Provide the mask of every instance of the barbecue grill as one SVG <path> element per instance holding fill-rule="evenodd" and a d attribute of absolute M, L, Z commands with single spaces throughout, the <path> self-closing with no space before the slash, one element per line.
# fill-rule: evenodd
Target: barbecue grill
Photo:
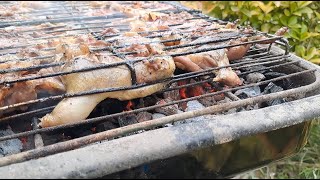
<path fill-rule="evenodd" d="M 243 58 L 232 62 L 227 66 L 217 67 L 195 72 L 177 72 L 173 77 L 150 83 L 137 84 L 133 64 L 150 58 L 149 57 L 93 67 L 14 79 L 1 79 L 1 85 L 10 87 L 14 83 L 59 76 L 74 73 L 78 73 L 125 65 L 131 70 L 132 86 L 128 87 L 99 89 L 79 93 L 51 95 L 38 95 L 37 99 L 0 107 L 1 112 L 28 105 L 29 109 L 22 111 L 13 111 L 0 119 L 3 134 L 0 138 L 0 146 L 3 157 L 0 158 L 0 177 L 21 178 L 97 178 L 101 177 L 152 178 L 198 178 L 229 177 L 235 174 L 259 167 L 294 154 L 305 145 L 312 120 L 320 115 L 319 76 L 320 71 L 318 67 L 290 53 L 290 46 L 285 38 L 256 31 L 253 33 L 265 35 L 268 39 L 251 41 L 230 45 L 221 45 L 211 48 L 205 48 L 168 54 L 173 57 L 199 53 L 249 44 L 254 44 Z M 114 38 L 129 30 L 128 24 L 118 25 L 111 25 L 112 22 L 128 18 L 123 13 L 116 13 L 99 16 L 87 16 L 85 12 L 101 8 L 89 6 L 89 2 L 51 2 L 48 7 L 27 12 L 20 12 L 26 19 L 0 18 L 1 35 L 6 35 L 9 28 L 26 27 L 16 31 L 18 39 L 36 32 L 45 32 L 45 36 L 35 37 L 31 42 L 0 47 L 1 56 L 16 55 L 21 49 L 34 46 L 43 41 L 80 34 L 90 34 L 98 40 L 111 43 Z M 148 86 L 160 82 L 169 82 L 168 87 L 152 96 L 129 101 L 106 100 L 99 104 L 91 116 L 86 120 L 75 123 L 44 128 L 38 128 L 39 118 L 52 111 L 57 103 L 64 98 L 131 89 Z M 215 90 L 189 97 L 181 98 L 168 102 L 139 106 L 122 111 L 130 103 L 137 103 L 142 99 L 151 99 L 155 96 L 162 97 L 164 93 L 180 92 L 207 83 L 210 87 L 217 86 Z M 212 71 L 228 67 L 236 70 L 239 77 L 248 80 L 249 75 L 254 77 L 258 73 L 266 78 L 236 87 L 223 88 L 212 81 L 214 77 Z M 48 54 L 16 59 L 5 58 L 1 63 L 21 61 L 35 61 L 52 60 L 51 62 L 28 67 L 1 69 L 1 74 L 16 72 L 38 70 L 44 68 L 63 66 L 65 62 L 53 62 L 54 54 Z M 160 2 L 172 7 L 164 10 L 154 9 L 155 12 L 174 13 L 186 12 L 194 16 L 184 21 L 201 19 L 221 24 L 227 24 L 227 22 L 207 16 L 196 10 L 192 10 L 173 2 Z M 180 45 L 166 46 L 164 51 L 213 43 L 221 43 L 247 35 L 239 34 L 233 36 L 221 37 L 203 42 Z M 92 53 L 106 51 L 121 58 L 137 52 L 118 52 L 120 47 L 106 46 L 97 48 L 91 48 Z M 184 112 L 160 115 L 156 109 L 165 109 L 175 106 L 188 106 Z M 145 112 L 152 113 L 152 120 L 130 123 L 132 117 Z M 139 32 L 147 37 L 162 37 L 166 30 Z M 215 104 L 205 106 L 198 102 L 222 95 L 225 100 L 216 100 Z M 118 28 L 121 32 L 111 35 L 101 35 L 102 30 L 108 27 Z M 66 23 L 48 27 L 36 27 L 44 23 Z M 14 2 L 0 2 L 3 7 L 11 7 Z M 180 33 L 184 35 L 192 34 L 188 29 L 181 29 Z M 161 43 L 174 42 L 181 39 L 161 40 Z M 118 109 L 114 112 L 104 112 L 107 107 Z M 257 43 L 274 40 L 276 42 L 262 45 Z M 42 52 L 52 52 L 53 48 L 44 48 Z M 119 2 L 118 3 L 131 5 L 135 2 Z M 171 85 L 185 80 L 185 84 Z M 119 126 L 109 126 L 117 122 Z M 260 88 L 260 93 L 254 90 Z"/>

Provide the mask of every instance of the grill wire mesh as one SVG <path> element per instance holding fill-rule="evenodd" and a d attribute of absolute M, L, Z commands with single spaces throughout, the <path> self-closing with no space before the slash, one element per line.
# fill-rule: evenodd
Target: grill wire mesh
<path fill-rule="evenodd" d="M 256 31 L 252 34 L 237 34 L 233 36 L 212 39 L 198 43 L 190 43 L 182 45 L 167 46 L 163 49 L 168 52 L 166 56 L 174 57 L 199 53 L 249 44 L 254 44 L 242 59 L 230 62 L 229 66 L 216 67 L 200 71 L 179 74 L 169 78 L 150 83 L 136 84 L 135 73 L 132 67 L 134 63 L 155 58 L 153 57 L 145 57 L 137 59 L 127 59 L 126 55 L 134 54 L 137 52 L 120 52 L 119 49 L 123 48 L 123 45 L 119 46 L 89 47 L 91 52 L 108 52 L 113 55 L 126 60 L 119 63 L 108 64 L 68 71 L 51 73 L 29 77 L 25 77 L 14 79 L 0 79 L 0 85 L 9 86 L 14 83 L 59 76 L 73 73 L 89 71 L 125 65 L 131 70 L 132 86 L 128 87 L 97 89 L 90 91 L 77 93 L 56 95 L 28 101 L 7 106 L 0 107 L 0 111 L 4 111 L 23 106 L 63 99 L 63 98 L 72 97 L 124 90 L 135 89 L 147 86 L 161 82 L 169 82 L 168 87 L 158 93 L 166 92 L 209 82 L 211 83 L 214 77 L 211 71 L 223 68 L 230 67 L 234 70 L 246 68 L 251 70 L 241 72 L 237 74 L 240 78 L 250 73 L 259 72 L 264 70 L 284 67 L 296 64 L 300 62 L 290 60 L 289 47 L 287 41 L 280 37 Z M 35 46 L 48 41 L 62 37 L 72 37 L 76 35 L 89 34 L 97 40 L 109 43 L 130 29 L 126 23 L 122 24 L 112 25 L 112 22 L 127 19 L 125 15 L 121 13 L 117 13 L 100 16 L 91 16 L 85 14 L 97 8 L 93 7 L 87 2 L 62 2 L 51 2 L 48 8 L 35 10 L 28 12 L 21 12 L 20 15 L 26 19 L 9 19 L 0 17 L 0 30 L 6 30 L 11 27 L 24 27 L 13 34 L 17 39 L 27 37 L 37 32 L 41 32 L 41 36 L 29 39 L 27 43 L 18 43 L 8 46 L 0 47 L 0 58 L 8 55 L 9 58 L 3 58 L 1 63 L 25 61 L 35 62 L 38 61 L 46 63 L 20 68 L 1 69 L 0 74 L 2 75 L 7 73 L 38 70 L 44 68 L 63 66 L 66 62 L 54 62 L 55 55 L 54 52 L 55 48 L 45 48 L 40 50 L 46 54 L 32 57 L 10 59 L 10 56 L 18 53 L 21 49 Z M 199 99 L 216 95 L 223 93 L 230 97 L 234 97 L 233 91 L 263 85 L 267 85 L 268 83 L 303 75 L 315 71 L 313 70 L 303 70 L 301 71 L 259 82 L 221 90 L 214 92 L 162 104 L 139 108 L 129 111 L 107 115 L 89 119 L 75 123 L 46 128 L 38 128 L 35 125 L 32 130 L 17 133 L 0 137 L 0 141 L 48 133 L 75 127 L 80 127 L 84 125 L 104 122 L 116 117 L 141 112 L 152 110 L 156 108 L 167 106 Z M 193 47 L 210 43 L 221 43 L 247 36 L 252 36 L 255 35 L 265 35 L 268 39 L 251 41 L 230 45 L 221 45 L 209 48 L 201 48 L 178 52 L 169 52 L 169 50 L 176 49 L 181 49 L 187 47 Z M 200 11 L 185 9 L 177 5 L 174 9 L 162 10 L 155 9 L 154 12 L 171 13 L 178 14 L 176 13 L 186 12 L 192 15 L 192 18 L 184 19 L 184 22 L 193 21 L 199 19 L 204 19 L 208 22 L 217 23 L 223 25 L 227 24 L 227 22 L 203 15 Z M 24 112 L 1 118 L 0 122 L 6 123 L 20 118 L 32 116 L 37 117 L 41 114 L 47 113 L 53 110 L 54 106 L 47 107 Z M 166 32 L 166 30 L 158 30 L 156 31 L 150 31 L 140 32 L 140 34 L 147 34 L 146 38 L 162 37 Z M 176 87 L 169 87 L 172 83 L 197 77 L 199 81 Z M 121 32 L 110 35 L 102 35 L 101 32 L 106 28 L 112 27 L 117 28 Z M 285 52 L 276 54 L 270 52 L 271 46 L 274 44 L 284 47 Z M 91 138 L 93 140 L 75 144 L 70 143 L 64 150 L 76 147 L 97 141 L 99 139 Z M 186 36 L 191 37 L 193 32 L 182 28 L 177 32 L 185 37 Z M 256 43 L 269 41 L 271 40 L 277 40 L 267 46 L 255 46 Z M 13 2 L 0 2 L 3 7 L 13 6 Z M 34 154 L 25 160 L 45 155 L 47 154 L 33 153 Z M 45 23 L 51 23 L 56 25 L 48 27 L 39 27 L 39 25 Z M 173 42 L 181 39 L 160 40 L 160 43 Z M 34 125 L 37 123 L 36 119 L 30 119 L 30 123 Z M 133 2 L 118 2 L 124 5 L 127 4 L 132 5 Z M 170 27 L 178 26 L 184 23 L 170 24 Z M 262 69 L 252 68 L 262 65 L 266 67 Z M 1 35 L 9 35 L 4 31 L 0 31 Z M 45 152 L 41 148 L 36 152 Z M 234 102 L 239 99 L 233 98 Z"/>

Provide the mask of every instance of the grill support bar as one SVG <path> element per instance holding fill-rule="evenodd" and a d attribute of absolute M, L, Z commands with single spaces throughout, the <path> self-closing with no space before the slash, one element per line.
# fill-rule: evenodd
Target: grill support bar
<path fill-rule="evenodd" d="M 217 117 L 209 117 L 200 122 L 194 122 L 172 127 L 159 129 L 155 131 L 149 131 L 139 134 L 134 135 L 96 144 L 75 150 L 21 163 L 15 164 L 0 168 L 0 177 L 4 178 L 9 177 L 17 179 L 20 178 L 95 178 L 138 166 L 151 161 L 165 159 L 189 152 L 193 150 L 205 147 L 229 142 L 238 139 L 243 136 L 248 136 L 263 132 L 266 132 L 304 122 L 320 116 L 320 95 L 313 97 L 267 108 Z M 137 152 L 143 152 L 141 156 L 136 156 Z M 257 121 L 257 117 L 263 119 L 263 121 Z M 283 116 L 277 116 L 280 112 Z M 194 136 L 194 134 L 199 134 L 199 136 Z M 241 118 L 241 123 L 238 122 Z M 293 111 L 286 111 L 290 109 Z"/>
<path fill-rule="evenodd" d="M 106 131 L 71 140 L 66 142 L 62 142 L 47 146 L 37 149 L 32 150 L 9 156 L 3 157 L 0 161 L 0 166 L 4 166 L 32 159 L 46 156 L 61 152 L 67 151 L 87 145 L 93 143 L 105 140 L 123 135 L 140 130 L 148 129 L 174 122 L 190 118 L 201 116 L 224 111 L 227 109 L 237 108 L 267 101 L 278 98 L 284 98 L 289 95 L 293 95 L 298 94 L 302 92 L 307 92 L 315 90 L 320 86 L 320 79 L 317 75 L 316 81 L 314 83 L 298 88 L 265 95 L 255 97 L 247 99 L 240 100 L 218 105 L 212 106 L 199 110 L 191 111 L 164 117 L 156 119 L 151 121 L 147 121 Z"/>

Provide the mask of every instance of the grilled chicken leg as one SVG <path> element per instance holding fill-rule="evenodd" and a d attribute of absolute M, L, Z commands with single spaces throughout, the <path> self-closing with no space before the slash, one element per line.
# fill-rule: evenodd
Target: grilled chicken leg
<path fill-rule="evenodd" d="M 40 127 L 46 127 L 72 123 L 78 121 L 85 120 L 98 103 L 107 98 L 113 98 L 121 100 L 128 100 L 148 96 L 164 88 L 167 83 L 158 83 L 156 84 L 136 89 L 102 93 L 98 94 L 68 98 L 63 99 L 55 108 L 51 113 L 41 118 Z M 110 68 L 78 73 L 69 74 L 62 77 L 64 84 L 66 85 L 67 93 L 76 93 L 104 88 L 111 88 L 128 87 L 132 85 L 131 78 L 131 74 L 128 68 L 124 65 Z M 148 61 L 144 61 L 134 64 L 138 84 L 141 83 L 145 83 L 162 79 L 172 76 L 175 69 L 175 65 L 173 59 L 169 57 L 158 57 Z M 109 64 L 123 61 L 122 59 L 112 56 L 102 55 L 98 58 L 100 63 L 92 59 L 88 56 L 80 56 L 76 58 L 63 68 L 63 70 L 70 70 L 79 69 L 84 67 L 97 66 L 103 64 Z"/>
<path fill-rule="evenodd" d="M 189 71 L 198 71 L 211 68 L 214 67 L 221 67 L 229 65 L 229 61 L 227 57 L 227 55 L 224 49 L 218 49 L 220 50 L 211 51 L 203 53 L 187 55 L 188 56 L 179 56 L 174 58 L 175 61 L 178 68 L 186 70 Z M 242 83 L 240 79 L 237 75 L 230 67 L 225 67 L 227 68 L 222 68 L 216 71 L 216 76 L 213 81 L 221 82 L 229 86 L 237 86 L 242 84 Z"/>

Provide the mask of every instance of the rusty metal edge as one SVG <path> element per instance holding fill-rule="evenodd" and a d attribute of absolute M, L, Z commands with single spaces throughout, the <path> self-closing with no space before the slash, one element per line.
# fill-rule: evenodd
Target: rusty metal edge
<path fill-rule="evenodd" d="M 3 167 L 0 168 L 0 177 L 13 178 L 23 177 L 42 178 L 55 177 L 59 178 L 82 177 L 97 177 L 116 172 L 158 159 L 162 159 L 174 156 L 202 147 L 215 144 L 220 144 L 235 140 L 241 137 L 255 134 L 289 126 L 303 122 L 320 116 L 320 95 L 316 95 L 311 97 L 279 105 L 251 111 L 243 112 L 222 116 L 215 116 L 209 115 L 204 117 L 206 120 L 198 122 L 194 122 L 177 126 L 149 131 L 143 133 L 88 146 L 67 152 L 52 155 L 52 150 L 67 145 L 61 143 L 3 158 L 0 162 Z M 141 123 L 125 128 L 120 131 L 117 129 L 97 134 L 93 138 L 76 139 L 68 143 L 70 150 L 83 143 L 87 144 L 97 142 L 116 136 L 120 133 L 137 130 L 146 125 L 153 127 L 161 124 L 184 119 L 189 118 L 195 115 L 199 116 L 212 113 L 214 111 L 223 111 L 226 106 L 213 106 L 202 110 L 189 112 L 174 116 L 169 116 L 142 124 Z M 309 69 L 318 69 L 315 73 L 316 81 L 309 85 L 294 89 L 281 92 L 276 94 L 277 97 L 284 96 L 288 93 L 297 93 L 303 91 L 313 91 L 320 87 L 320 68 L 296 56 L 292 55 L 293 60 L 297 59 L 301 61 L 300 66 Z M 275 96 L 275 94 L 269 94 L 258 98 L 236 101 L 229 103 L 228 108 L 237 107 L 244 104 L 253 104 L 258 102 L 265 101 Z M 39 155 L 45 155 L 46 157 L 10 165 L 8 164 L 24 161 Z M 282 51 L 278 48 L 272 47 L 272 51 Z M 257 121 L 256 118 L 263 119 L 265 121 Z M 242 123 L 238 122 L 240 118 Z"/>

